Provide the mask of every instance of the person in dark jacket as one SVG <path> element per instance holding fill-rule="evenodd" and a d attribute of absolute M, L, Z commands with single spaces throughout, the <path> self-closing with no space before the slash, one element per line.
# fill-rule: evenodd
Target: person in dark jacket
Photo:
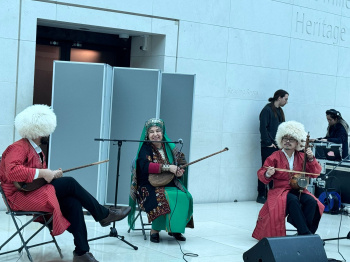
<path fill-rule="evenodd" d="M 260 123 L 261 145 L 261 153 L 262 165 L 265 161 L 270 155 L 274 152 L 278 150 L 275 140 L 276 133 L 279 125 L 283 122 L 285 122 L 285 118 L 284 113 L 282 107 L 287 104 L 289 95 L 287 91 L 280 89 L 275 92 L 273 97 L 268 99 L 269 103 L 263 108 L 259 116 Z M 257 202 L 263 204 L 265 203 L 267 194 L 267 188 L 265 184 L 258 180 L 258 191 Z M 268 187 L 274 186 L 272 180 Z"/>
<path fill-rule="evenodd" d="M 334 143 L 338 144 L 342 144 L 342 157 L 343 159 L 347 157 L 349 148 L 348 143 L 348 138 L 349 126 L 347 122 L 343 119 L 340 112 L 334 109 L 330 109 L 326 111 L 326 117 L 329 124 L 327 129 L 327 133 L 325 138 L 320 139 L 321 141 Z"/>

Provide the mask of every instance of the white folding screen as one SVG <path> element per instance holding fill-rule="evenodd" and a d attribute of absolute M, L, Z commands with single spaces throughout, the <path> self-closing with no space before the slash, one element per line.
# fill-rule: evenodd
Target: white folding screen
<path fill-rule="evenodd" d="M 67 169 L 103 160 L 108 159 L 109 149 L 109 143 L 97 142 L 93 138 L 104 137 L 109 137 L 110 129 L 111 96 L 112 86 L 112 68 L 105 64 L 85 63 L 54 61 L 53 82 L 52 106 L 57 116 L 57 128 L 50 138 L 49 159 L 49 168 L 54 169 L 60 168 Z M 105 185 L 106 183 L 108 164 L 101 164 L 101 165 L 80 169 L 63 175 L 73 177 L 79 182 L 94 196 L 101 202 L 104 202 L 105 196 Z"/>
<path fill-rule="evenodd" d="M 168 73 L 162 73 L 161 99 L 160 114 L 160 118 L 162 118 L 166 124 L 167 132 L 168 136 L 173 140 L 177 140 L 181 138 L 183 145 L 182 151 L 188 159 L 190 152 L 191 131 L 192 121 L 192 112 L 194 93 L 195 79 L 195 75 Z"/>

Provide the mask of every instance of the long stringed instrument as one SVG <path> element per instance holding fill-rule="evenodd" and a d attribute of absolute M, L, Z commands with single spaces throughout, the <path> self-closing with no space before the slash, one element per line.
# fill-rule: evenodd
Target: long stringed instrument
<path fill-rule="evenodd" d="M 38 179 L 34 179 L 33 182 L 29 183 L 21 182 L 14 182 L 15 187 L 19 190 L 28 192 L 33 191 L 47 184 L 47 181 L 43 178 L 36 178 Z M 87 167 L 93 166 L 94 165 L 98 165 L 110 161 L 108 160 L 103 160 L 105 161 L 101 161 L 89 164 L 61 171 L 64 173 L 70 172 L 75 170 L 80 169 Z"/>
<path fill-rule="evenodd" d="M 164 186 L 171 182 L 174 177 L 174 174 L 171 172 L 161 172 L 163 173 L 155 174 L 149 174 L 149 178 L 148 179 L 151 185 L 155 187 Z M 203 160 L 225 151 L 229 150 L 228 147 L 226 147 L 222 150 L 217 152 L 201 158 L 191 162 L 184 165 L 179 166 L 180 169 L 182 169 L 188 166 Z"/>
<path fill-rule="evenodd" d="M 320 176 L 320 174 L 306 172 L 293 170 L 278 168 L 273 168 L 277 171 L 281 171 L 291 173 L 302 174 L 309 175 Z M 264 166 L 264 168 L 268 169 L 269 168 L 268 166 Z"/>
<path fill-rule="evenodd" d="M 188 166 L 203 160 L 213 156 L 229 150 L 228 147 L 226 147 L 222 150 L 217 152 L 201 158 L 191 162 L 184 165 L 179 166 L 179 168 L 183 169 L 184 168 Z"/>
<path fill-rule="evenodd" d="M 298 174 L 296 173 L 291 177 L 290 181 L 290 185 L 292 188 L 293 189 L 303 191 L 307 186 L 309 182 L 309 178 L 305 176 L 305 172 L 306 166 L 307 156 L 306 151 L 309 147 L 309 140 L 310 136 L 308 132 L 307 136 L 304 149 L 304 156 L 303 167 L 302 172 Z"/>

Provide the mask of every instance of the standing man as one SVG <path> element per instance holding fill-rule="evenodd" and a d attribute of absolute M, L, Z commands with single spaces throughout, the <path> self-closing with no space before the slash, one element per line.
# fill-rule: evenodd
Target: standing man
<path fill-rule="evenodd" d="M 15 142 L 4 151 L 0 164 L 0 182 L 9 204 L 13 210 L 30 211 L 40 211 L 52 213 L 53 218 L 51 234 L 55 236 L 61 234 L 66 230 L 73 234 L 75 249 L 73 252 L 73 262 L 98 262 L 90 252 L 87 237 L 87 232 L 82 207 L 88 210 L 96 221 L 100 223 L 102 227 L 108 226 L 112 222 L 120 220 L 127 216 L 130 211 L 129 207 L 124 210 L 110 208 L 108 209 L 98 203 L 96 199 L 83 188 L 74 178 L 68 177 L 62 177 L 63 174 L 61 169 L 53 170 L 47 169 L 46 164 L 45 156 L 42 152 L 40 145 L 48 142 L 49 135 L 54 132 L 57 123 L 55 113 L 47 105 L 34 105 L 27 108 L 16 116 L 15 121 L 15 127 L 19 133 L 23 138 Z M 28 192 L 17 190 L 13 182 L 21 182 L 30 183 L 37 178 L 44 178 L 47 184 L 33 191 Z M 69 144 L 67 144 L 67 154 L 69 154 Z"/>
<path fill-rule="evenodd" d="M 267 158 L 263 165 L 257 172 L 259 180 L 266 184 L 274 179 L 274 188 L 269 190 L 267 201 L 261 209 L 258 216 L 257 223 L 252 236 L 259 240 L 265 237 L 280 237 L 286 235 L 285 217 L 288 216 L 287 221 L 297 229 L 298 235 L 305 235 L 314 234 L 318 227 L 321 216 L 324 210 L 324 205 L 305 188 L 295 189 L 291 187 L 290 181 L 294 174 L 288 170 L 303 171 L 304 160 L 306 160 L 305 165 L 305 172 L 309 172 L 304 176 L 316 178 L 322 169 L 320 165 L 315 158 L 310 148 L 304 149 L 305 153 L 300 152 L 306 139 L 306 133 L 302 124 L 295 121 L 288 121 L 281 124 L 278 128 L 276 139 L 277 144 L 280 149 Z"/>
<path fill-rule="evenodd" d="M 259 116 L 260 123 L 261 145 L 261 155 L 262 163 L 263 165 L 266 159 L 274 152 L 278 150 L 275 140 L 276 133 L 279 125 L 283 122 L 285 122 L 285 117 L 283 112 L 282 107 L 287 104 L 289 95 L 287 91 L 280 89 L 275 92 L 273 97 L 268 99 L 269 103 L 263 108 Z M 258 194 L 256 202 L 263 204 L 266 202 L 267 196 L 267 186 L 258 179 Z M 273 184 L 272 180 L 270 184 L 269 182 L 269 187 L 272 188 Z"/>

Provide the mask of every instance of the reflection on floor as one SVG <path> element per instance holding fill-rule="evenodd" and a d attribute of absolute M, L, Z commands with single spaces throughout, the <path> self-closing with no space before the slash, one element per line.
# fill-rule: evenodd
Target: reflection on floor
<path fill-rule="evenodd" d="M 196 253 L 199 257 L 186 257 L 187 261 L 201 262 L 212 261 L 228 261 L 232 262 L 243 261 L 243 253 L 259 242 L 251 237 L 259 211 L 262 205 L 252 201 L 247 202 L 200 204 L 194 205 L 194 216 L 195 228 L 186 230 L 187 242 L 181 242 L 181 247 L 184 253 Z M 90 242 L 91 251 L 100 262 L 117 261 L 137 262 L 142 261 L 184 261 L 179 246 L 176 241 L 165 232 L 160 232 L 161 242 L 157 244 L 149 242 L 149 235 L 145 241 L 140 230 L 127 233 L 128 228 L 127 219 L 115 223 L 119 234 L 125 236 L 126 240 L 139 247 L 136 251 L 132 248 L 118 239 L 110 237 Z M 53 244 L 32 248 L 31 251 L 34 261 L 63 261 L 61 262 L 72 261 L 73 241 L 71 234 L 66 232 L 56 238 L 63 252 L 64 258 L 61 260 Z M 339 226 L 341 238 L 346 236 L 350 230 L 350 217 L 346 215 L 334 215 L 326 214 L 322 217 L 318 233 L 323 238 L 332 238 L 338 236 Z M 0 211 L 0 244 L 9 237 L 14 228 L 10 216 L 6 215 L 4 211 Z M 110 228 L 103 228 L 93 220 L 91 216 L 86 216 L 89 238 L 105 235 L 110 233 Z M 325 247 L 327 257 L 342 260 L 342 258 L 338 252 L 338 241 L 327 241 Z M 350 260 L 350 239 L 339 240 L 339 250 L 345 259 Z M 0 257 L 0 261 L 29 261 L 25 252 L 21 254 L 14 253 Z M 34 241 L 50 240 L 47 229 L 35 237 Z M 9 250 L 6 248 L 17 248 L 20 239 L 16 237 L 2 251 Z M 35 222 L 32 227 L 24 233 L 27 235 L 39 225 Z M 287 228 L 293 229 L 288 223 Z"/>

